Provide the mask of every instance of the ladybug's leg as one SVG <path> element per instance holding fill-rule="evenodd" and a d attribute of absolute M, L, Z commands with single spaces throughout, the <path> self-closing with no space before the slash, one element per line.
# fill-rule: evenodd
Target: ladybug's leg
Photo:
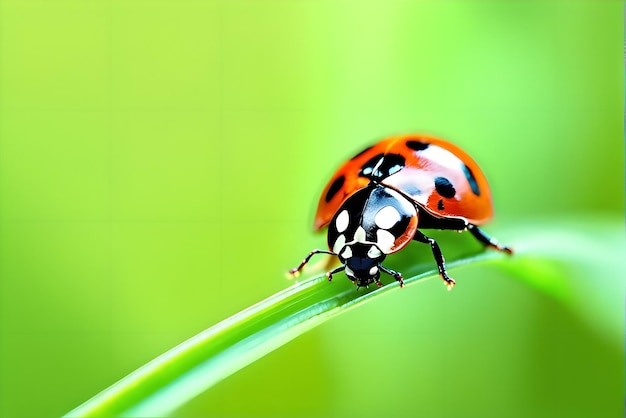
<path fill-rule="evenodd" d="M 345 265 L 342 265 L 326 273 L 326 274 L 328 281 L 332 281 L 332 275 L 341 271 L 345 270 Z M 331 253 L 329 254 L 333 254 L 335 253 Z"/>
<path fill-rule="evenodd" d="M 472 224 L 468 224 L 467 228 L 476 239 L 482 243 L 487 246 L 506 253 L 508 254 L 512 254 L 513 250 L 506 246 L 500 245 L 497 239 L 491 237 L 479 228 Z"/>
<path fill-rule="evenodd" d="M 415 235 L 413 239 L 420 242 L 430 244 L 438 269 L 440 275 L 446 284 L 449 291 L 453 288 L 456 283 L 451 277 L 449 277 L 445 268 L 445 261 L 443 255 L 437 242 L 433 239 L 424 235 L 418 230 Z"/>
<path fill-rule="evenodd" d="M 381 265 L 379 265 L 380 270 L 392 276 L 400 283 L 400 287 L 404 287 L 404 283 L 402 275 L 400 273 L 393 270 L 387 268 Z M 380 281 L 376 281 L 377 285 L 381 288 L 382 284 Z"/>
<path fill-rule="evenodd" d="M 303 268 L 309 261 L 313 255 L 320 254 L 325 254 L 336 255 L 336 254 L 330 251 L 317 249 L 312 251 L 303 259 L 303 260 L 297 268 L 293 268 L 288 272 L 292 275 L 295 275 L 300 272 Z M 329 276 L 329 280 L 331 280 L 330 278 Z"/>

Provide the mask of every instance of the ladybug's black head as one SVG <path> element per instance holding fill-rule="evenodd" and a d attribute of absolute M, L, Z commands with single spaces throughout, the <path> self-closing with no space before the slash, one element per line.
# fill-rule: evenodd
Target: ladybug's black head
<path fill-rule="evenodd" d="M 345 266 L 345 272 L 349 279 L 353 281 L 358 287 L 364 287 L 376 282 L 379 283 L 380 273 L 379 263 L 383 261 L 386 256 L 379 251 L 373 252 L 371 249 L 372 245 L 368 245 L 357 243 L 347 247 L 351 256 L 345 258 L 339 255 L 339 259 Z M 345 250 L 341 252 L 345 254 Z"/>

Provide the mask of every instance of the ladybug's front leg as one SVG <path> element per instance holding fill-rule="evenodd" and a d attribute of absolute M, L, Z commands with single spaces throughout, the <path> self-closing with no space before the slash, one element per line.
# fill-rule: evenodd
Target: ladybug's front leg
<path fill-rule="evenodd" d="M 332 270 L 327 272 L 326 275 L 327 279 L 329 282 L 332 281 L 332 276 L 337 273 L 341 271 L 345 270 L 345 265 L 342 265 Z"/>
<path fill-rule="evenodd" d="M 445 261 L 443 255 L 437 242 L 433 239 L 424 235 L 418 230 L 415 235 L 413 239 L 423 243 L 430 244 L 435 260 L 437 264 L 438 270 L 441 277 L 447 285 L 448 290 L 452 289 L 456 283 L 455 280 L 448 276 L 447 272 L 445 268 Z"/>
<path fill-rule="evenodd" d="M 293 276 L 297 276 L 306 264 L 310 261 L 311 257 L 317 254 L 323 254 L 336 255 L 336 254 L 330 251 L 318 249 L 311 251 L 303 260 L 298 267 L 292 269 L 288 272 Z M 329 280 L 331 280 L 330 277 Z"/>
<path fill-rule="evenodd" d="M 386 273 L 394 277 L 399 283 L 401 288 L 404 287 L 404 282 L 401 273 L 395 271 L 387 268 L 379 264 L 379 268 Z M 377 284 L 380 288 L 383 284 L 379 281 L 377 281 Z"/>
<path fill-rule="evenodd" d="M 513 251 L 510 247 L 501 245 L 495 238 L 491 237 L 475 225 L 471 224 L 468 224 L 467 228 L 476 239 L 482 243 L 487 246 L 508 254 L 513 254 Z"/>

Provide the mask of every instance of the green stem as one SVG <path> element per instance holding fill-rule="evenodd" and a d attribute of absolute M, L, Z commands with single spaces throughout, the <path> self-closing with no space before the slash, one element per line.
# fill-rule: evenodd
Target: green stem
<path fill-rule="evenodd" d="M 150 416 L 167 416 L 193 398 L 225 378 L 330 318 L 376 297 L 400 289 L 397 282 L 375 289 L 357 291 L 345 278 L 328 283 L 323 275 L 296 284 L 238 313 L 193 337 L 153 360 L 65 415 L 70 417 L 123 416 L 127 417 Z M 449 263 L 450 269 L 460 264 L 502 256 L 495 251 L 486 251 Z M 404 281 L 407 286 L 438 275 L 435 271 L 429 269 Z"/>

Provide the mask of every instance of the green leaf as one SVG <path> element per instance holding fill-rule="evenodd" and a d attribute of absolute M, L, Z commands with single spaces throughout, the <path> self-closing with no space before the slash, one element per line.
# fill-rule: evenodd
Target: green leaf
<path fill-rule="evenodd" d="M 200 333 L 145 365 L 69 413 L 67 417 L 118 416 L 167 416 L 193 398 L 225 378 L 312 328 L 337 315 L 382 295 L 400 290 L 395 281 L 380 288 L 355 290 L 348 280 L 340 276 L 330 284 L 323 275 L 298 283 Z M 508 231 L 507 236 L 514 237 L 515 254 L 512 258 L 492 250 L 485 251 L 474 243 L 453 248 L 446 252 L 450 271 L 462 264 L 482 265 L 493 264 L 539 291 L 556 299 L 578 314 L 590 325 L 617 344 L 621 344 L 622 315 L 616 309 L 623 306 L 624 282 L 624 253 L 623 220 L 600 220 L 582 227 L 579 221 L 560 222 L 536 222 Z M 429 278 L 438 277 L 433 262 L 415 264 L 410 256 L 397 254 L 389 263 L 411 277 L 405 281 L 407 288 Z"/>
<path fill-rule="evenodd" d="M 391 283 L 379 288 L 358 290 L 345 278 L 339 277 L 330 284 L 323 275 L 296 284 L 233 316 L 195 336 L 145 365 L 71 412 L 66 416 L 166 416 L 178 407 L 223 379 L 321 323 L 338 314 L 368 301 L 373 298 L 399 289 L 398 283 Z M 448 264 L 450 268 L 463 263 L 478 262 L 503 255 L 490 251 L 465 257 Z M 405 280 L 406 286 L 411 286 L 427 278 L 438 277 L 436 271 L 428 269 Z"/>

